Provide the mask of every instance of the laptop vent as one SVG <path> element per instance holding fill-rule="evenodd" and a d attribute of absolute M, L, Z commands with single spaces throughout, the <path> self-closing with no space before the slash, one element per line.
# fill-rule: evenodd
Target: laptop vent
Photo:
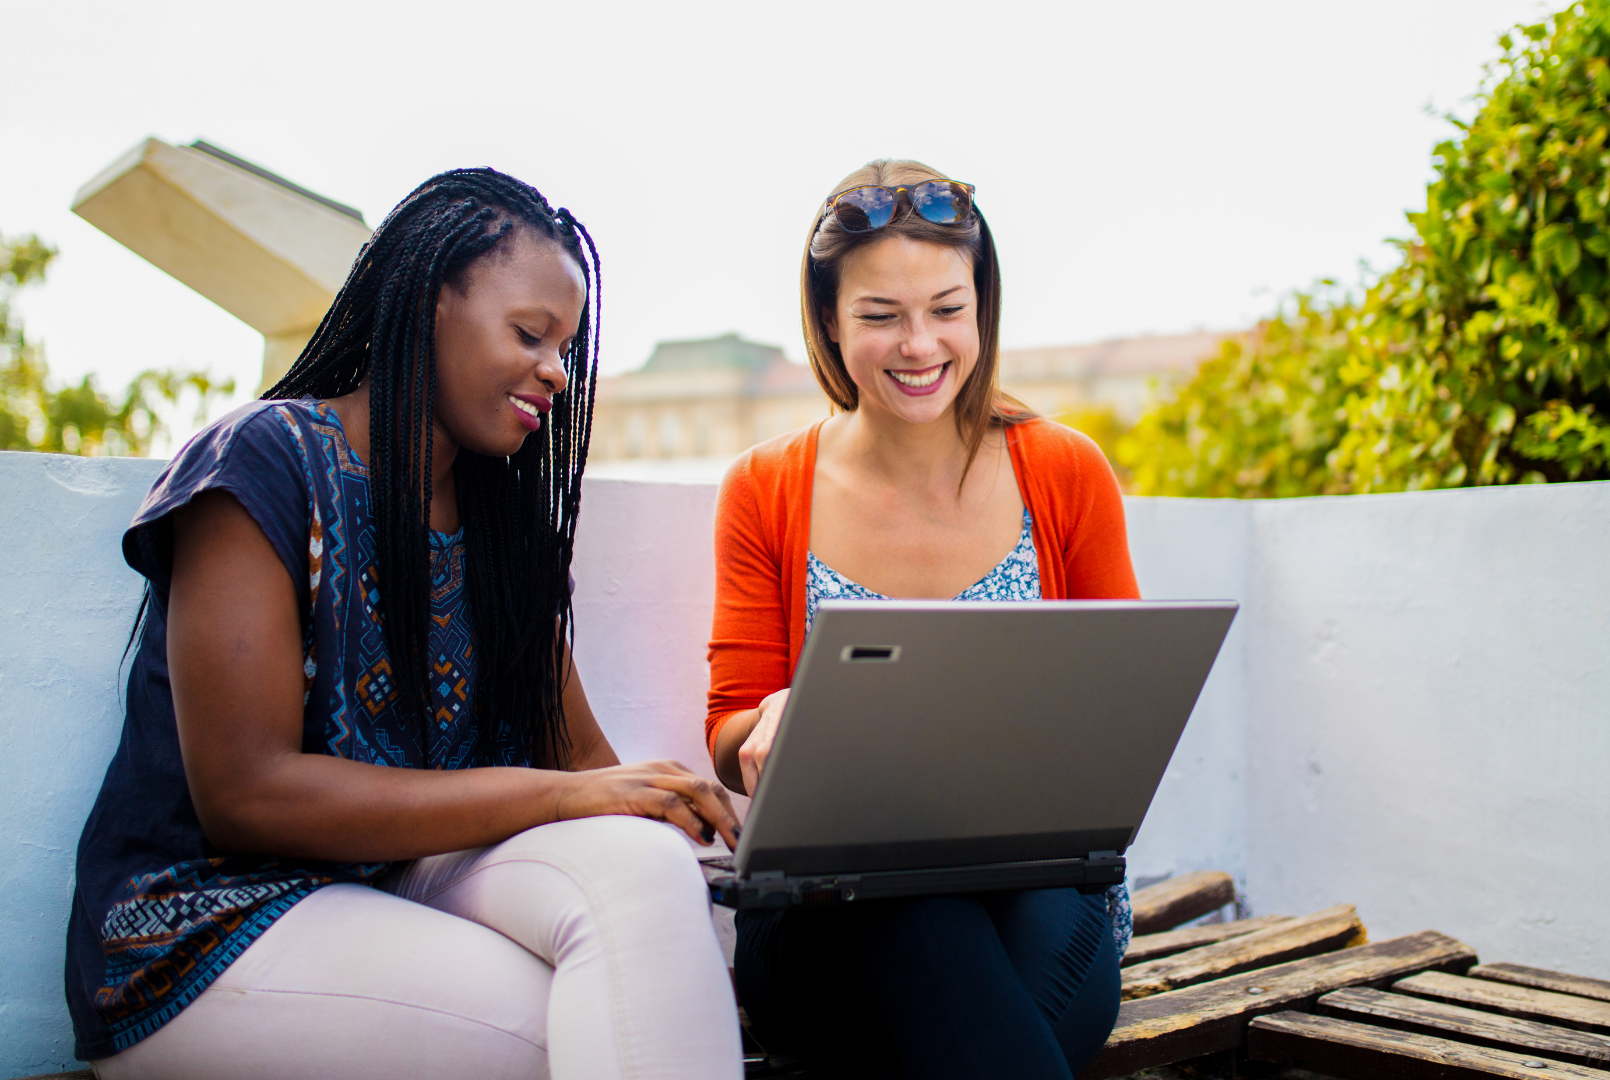
<path fill-rule="evenodd" d="M 845 646 L 841 652 L 841 662 L 896 662 L 900 659 L 901 647 L 897 646 Z"/>

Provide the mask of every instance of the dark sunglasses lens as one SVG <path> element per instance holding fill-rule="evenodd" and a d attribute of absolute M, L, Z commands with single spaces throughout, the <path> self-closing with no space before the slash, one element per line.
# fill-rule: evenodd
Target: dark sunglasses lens
<path fill-rule="evenodd" d="M 893 193 L 886 188 L 870 186 L 852 189 L 842 194 L 834 203 L 834 213 L 841 226 L 848 232 L 865 232 L 884 227 L 892 219 L 896 203 Z"/>
<path fill-rule="evenodd" d="M 932 181 L 919 184 L 909 190 L 913 208 L 926 220 L 940 224 L 956 223 L 965 220 L 970 212 L 971 202 L 967 189 L 961 184 L 943 181 Z"/>

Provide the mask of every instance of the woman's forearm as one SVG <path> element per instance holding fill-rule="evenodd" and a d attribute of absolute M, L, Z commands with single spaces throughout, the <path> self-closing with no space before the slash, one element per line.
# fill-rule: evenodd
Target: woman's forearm
<path fill-rule="evenodd" d="M 294 752 L 260 763 L 250 777 L 237 777 L 226 795 L 196 801 L 208 839 L 224 851 L 348 862 L 371 862 L 401 860 L 497 843 L 521 831 L 562 818 L 566 797 L 573 792 L 579 774 L 522 768 L 486 768 L 459 770 L 419 770 L 373 765 L 325 755 Z"/>
<path fill-rule="evenodd" d="M 732 714 L 717 735 L 714 747 L 713 759 L 717 776 L 730 790 L 743 794 L 748 794 L 745 788 L 738 752 L 753 730 L 760 717 L 759 708 L 742 711 Z"/>
<path fill-rule="evenodd" d="M 562 818 L 564 797 L 576 786 L 572 773 L 522 768 L 486 768 L 463 770 L 411 770 L 364 764 L 325 755 L 284 752 L 254 776 L 237 778 L 235 798 L 206 800 L 211 809 L 203 823 L 211 840 L 223 849 L 342 861 L 390 861 L 494 844 L 524 830 Z M 571 741 L 570 769 L 579 773 L 620 764 L 596 720 L 567 650 L 562 661 L 567 677 L 562 704 Z"/>

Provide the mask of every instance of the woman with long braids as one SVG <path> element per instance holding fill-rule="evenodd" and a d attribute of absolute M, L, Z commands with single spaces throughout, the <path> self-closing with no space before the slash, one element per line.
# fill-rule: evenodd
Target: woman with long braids
<path fill-rule="evenodd" d="M 734 1078 L 742 1072 L 736 1016 L 699 869 L 687 841 L 737 840 L 737 824 L 724 792 L 670 761 L 621 766 L 595 720 L 570 657 L 569 574 L 594 389 L 600 264 L 587 231 L 529 186 L 489 169 L 444 172 L 412 192 L 376 230 L 309 346 L 278 386 L 196 436 L 161 475 L 124 538 L 125 559 L 148 580 L 120 743 L 80 842 L 66 976 L 78 1051 L 104 1080 L 427 1078 Z"/>
<path fill-rule="evenodd" d="M 998 389 L 1001 274 L 990 230 L 973 201 L 973 189 L 915 161 L 875 161 L 841 180 L 813 217 L 802 266 L 801 299 L 809 362 L 837 413 L 826 421 L 753 448 L 728 470 L 716 509 L 717 579 L 707 736 L 718 774 L 733 790 L 753 792 L 762 775 L 806 635 L 822 599 L 1022 600 L 1138 597 L 1118 485 L 1101 451 L 1085 436 L 1039 417 Z M 855 904 L 843 908 L 738 914 L 737 991 L 763 1045 L 820 1060 L 835 1077 L 1072 1079 L 1107 1040 L 1119 1004 L 1119 963 L 1130 934 L 1128 893 L 1121 884 L 1102 896 L 1055 889 Z"/>

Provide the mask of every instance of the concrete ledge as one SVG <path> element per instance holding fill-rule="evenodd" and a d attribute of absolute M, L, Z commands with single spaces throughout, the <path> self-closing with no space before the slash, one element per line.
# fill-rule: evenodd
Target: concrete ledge
<path fill-rule="evenodd" d="M 0 733 L 0 800 L 6 820 L 0 832 L 0 1021 L 0 1077 L 73 1068 L 72 1041 L 62 988 L 66 917 L 70 906 L 77 839 L 122 729 L 118 665 L 140 597 L 142 580 L 121 561 L 120 536 L 164 463 L 139 459 L 91 458 L 0 452 L 0 488 L 8 501 L 0 523 Z"/>
<path fill-rule="evenodd" d="M 1435 925 L 1488 955 L 1586 975 L 1610 972 L 1610 930 L 1602 916 L 1610 869 L 1600 850 L 1610 830 L 1610 708 L 1610 483 L 1276 501 L 1127 500 L 1131 546 L 1144 594 L 1153 598 L 1235 597 L 1244 605 L 1131 855 L 1132 873 L 1143 878 L 1212 867 L 1231 871 L 1254 913 L 1309 911 L 1345 895 L 1379 938 Z M 0 487 L 11 499 L 0 525 L 0 719 L 0 795 L 6 810 L 0 857 L 0 1078 L 75 1068 L 62 991 L 62 950 L 76 840 L 121 729 L 118 665 L 141 588 L 120 557 L 119 537 L 163 463 L 0 452 Z M 714 572 L 711 544 L 715 485 L 589 479 L 576 551 L 577 660 L 596 711 L 623 758 L 671 757 L 708 772 L 701 732 Z"/>

